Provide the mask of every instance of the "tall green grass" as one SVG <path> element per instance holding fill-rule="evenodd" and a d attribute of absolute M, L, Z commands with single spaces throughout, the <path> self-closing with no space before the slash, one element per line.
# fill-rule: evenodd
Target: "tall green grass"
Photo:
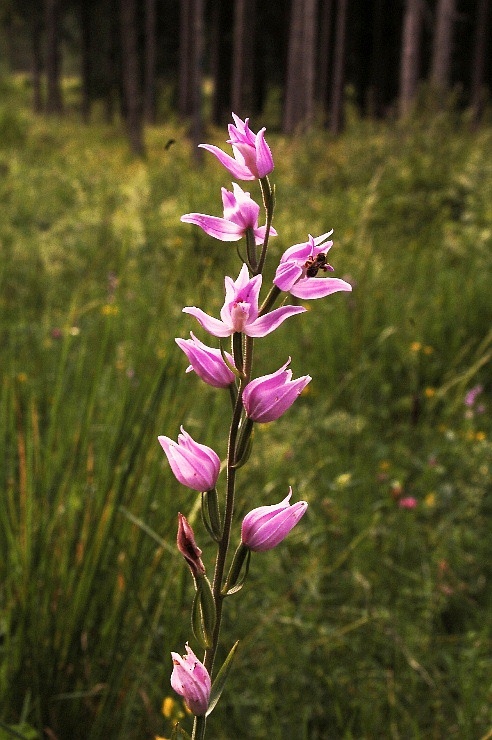
<path fill-rule="evenodd" d="M 255 558 L 242 596 L 228 601 L 223 644 L 242 639 L 227 688 L 209 726 L 213 737 L 298 739 L 432 737 L 481 738 L 491 729 L 491 426 L 490 419 L 492 176 L 490 129 L 472 135 L 452 111 L 396 125 L 354 121 L 345 135 L 335 141 L 320 131 L 299 140 L 268 136 L 276 161 L 277 206 L 270 272 L 285 247 L 335 228 L 331 262 L 354 286 L 353 293 L 311 303 L 303 321 L 294 318 L 256 346 L 256 371 L 272 372 L 291 355 L 294 373 L 314 376 L 309 391 L 282 421 L 256 429 L 252 458 L 238 480 L 243 510 L 284 496 L 289 485 L 311 504 L 307 519 L 280 549 Z M 192 303 L 216 314 L 223 302 L 223 274 L 236 275 L 240 264 L 233 246 L 216 242 L 178 220 L 187 211 L 220 214 L 219 188 L 229 180 L 212 158 L 194 171 L 185 131 L 176 124 L 149 130 L 147 162 L 131 161 L 123 138 L 112 128 L 30 118 L 26 110 L 9 108 L 8 121 L 17 119 L 18 135 L 0 141 L 0 329 L 1 335 L 0 444 L 0 721 L 28 737 L 28 726 L 61 739 L 138 738 L 170 735 L 171 719 L 160 714 L 162 699 L 171 695 L 169 650 L 179 649 L 189 637 L 190 585 L 174 547 L 177 511 L 196 516 L 196 498 L 177 485 L 163 461 L 156 434 L 176 435 L 180 424 L 224 455 L 227 400 L 184 373 L 186 363 L 172 340 L 196 329 L 180 311 Z M 483 384 L 484 413 L 465 415 L 464 392 L 477 383 Z M 418 498 L 417 509 L 408 512 L 397 505 L 404 494 Z M 221 144 L 225 133 L 212 131 L 207 138 Z M 171 716 L 183 711 L 175 696 Z"/>

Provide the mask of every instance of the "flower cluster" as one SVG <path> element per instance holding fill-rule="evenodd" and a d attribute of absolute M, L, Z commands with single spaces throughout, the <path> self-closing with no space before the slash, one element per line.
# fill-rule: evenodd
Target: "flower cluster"
<path fill-rule="evenodd" d="M 237 183 L 232 182 L 232 191 L 222 188 L 223 217 L 191 212 L 182 216 L 181 221 L 198 226 L 210 236 L 224 242 L 246 241 L 245 257 L 236 279 L 225 276 L 225 299 L 218 319 L 196 306 L 186 306 L 182 312 L 193 317 L 204 331 L 219 341 L 219 346 L 208 346 L 190 332 L 190 339 L 177 338 L 176 343 L 190 362 L 185 372 L 194 372 L 205 383 L 216 388 L 228 389 L 232 404 L 227 459 L 222 463 L 216 451 L 194 440 L 182 427 L 177 442 L 164 435 L 158 438 L 174 475 L 181 484 L 200 493 L 203 524 L 218 548 L 213 583 L 209 583 L 193 529 L 184 515 L 179 512 L 177 545 L 193 576 L 196 592 L 191 612 L 194 637 L 206 652 L 201 663 L 187 643 L 185 657 L 173 652 L 172 686 L 195 716 L 193 738 L 204 738 L 206 718 L 218 702 L 236 646 L 232 648 L 212 685 L 211 673 L 218 646 L 223 598 L 239 591 L 247 576 L 251 553 L 267 551 L 279 545 L 305 514 L 308 504 L 304 500 L 291 504 L 292 491 L 278 504 L 264 504 L 252 509 L 242 520 L 238 547 L 226 576 L 224 569 L 233 529 L 235 487 L 237 472 L 247 461 L 252 444 L 253 425 L 275 421 L 288 411 L 312 379 L 308 374 L 294 379 L 290 367 L 291 357 L 276 371 L 257 377 L 252 376 L 254 339 L 268 336 L 287 320 L 306 311 L 305 306 L 288 303 L 289 295 L 299 299 L 318 299 L 339 291 L 351 291 L 351 285 L 342 279 L 325 276 L 334 271 L 326 257 L 333 244 L 329 232 L 292 246 L 282 255 L 266 297 L 260 305 L 264 266 L 269 238 L 278 235 L 272 224 L 275 196 L 268 177 L 275 168 L 263 127 L 256 135 L 249 127 L 249 119 L 243 121 L 233 113 L 234 123 L 228 127 L 233 157 L 212 144 L 199 145 L 212 153 L 235 179 L 259 182 L 265 213 L 265 225 L 259 227 L 260 207 Z M 223 502 L 217 488 L 222 469 L 226 471 L 225 492 Z M 220 342 L 231 337 L 231 349 L 228 353 Z M 284 299 L 279 307 L 273 307 L 283 292 Z"/>

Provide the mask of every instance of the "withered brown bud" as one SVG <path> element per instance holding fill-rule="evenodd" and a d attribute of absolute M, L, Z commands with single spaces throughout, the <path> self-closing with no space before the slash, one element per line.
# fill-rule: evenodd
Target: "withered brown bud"
<path fill-rule="evenodd" d="M 187 562 L 194 577 L 205 575 L 205 568 L 201 559 L 202 550 L 196 544 L 193 530 L 191 526 L 184 515 L 178 512 L 178 521 L 177 544 L 178 549 Z"/>

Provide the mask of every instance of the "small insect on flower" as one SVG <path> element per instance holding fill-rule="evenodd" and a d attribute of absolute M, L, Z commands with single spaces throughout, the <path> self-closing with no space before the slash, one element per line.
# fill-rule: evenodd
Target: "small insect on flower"
<path fill-rule="evenodd" d="M 315 277 L 320 269 L 325 272 L 328 271 L 334 271 L 334 269 L 327 261 L 326 254 L 320 253 L 315 257 L 311 257 L 305 262 L 306 274 L 307 277 Z"/>

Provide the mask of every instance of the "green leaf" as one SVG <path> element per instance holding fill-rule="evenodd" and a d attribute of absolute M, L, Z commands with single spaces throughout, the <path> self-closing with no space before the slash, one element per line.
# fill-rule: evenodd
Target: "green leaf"
<path fill-rule="evenodd" d="M 226 581 L 222 590 L 222 595 L 227 596 L 236 593 L 241 589 L 248 574 L 251 555 L 251 551 L 241 543 L 240 543 L 234 556 Z M 244 567 L 244 571 L 242 577 L 240 576 Z"/>
<path fill-rule="evenodd" d="M 202 617 L 201 612 L 200 597 L 197 591 L 195 594 L 193 601 L 191 613 L 191 623 L 194 636 L 202 648 L 206 649 L 208 646 L 206 636 L 204 632 Z"/>
<path fill-rule="evenodd" d="M 205 716 L 209 716 L 215 707 L 219 700 L 225 685 L 231 666 L 233 658 L 239 644 L 239 640 L 235 642 L 217 675 L 213 683 L 211 690 L 209 706 Z"/>

